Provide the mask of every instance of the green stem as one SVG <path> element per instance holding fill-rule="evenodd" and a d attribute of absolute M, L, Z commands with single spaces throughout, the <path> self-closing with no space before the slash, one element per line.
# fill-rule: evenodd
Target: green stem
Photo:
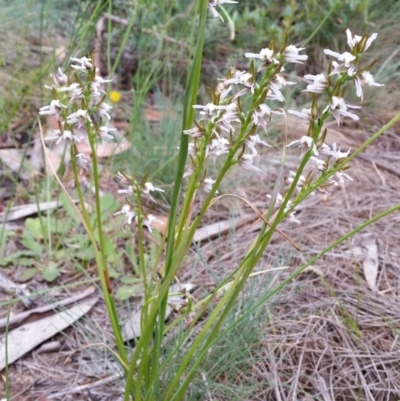
<path fill-rule="evenodd" d="M 5 337 L 4 341 L 5 345 L 5 383 L 6 401 L 10 401 L 10 388 L 9 373 L 8 352 L 8 341 L 9 327 L 9 323 L 13 301 L 13 298 L 15 293 L 15 289 L 10 289 L 9 298 L 9 302 L 8 306 L 5 333 Z"/>
<path fill-rule="evenodd" d="M 109 280 L 108 275 L 107 261 L 105 253 L 105 246 L 102 225 L 102 218 L 101 205 L 99 185 L 99 178 L 98 165 L 96 151 L 93 138 L 90 134 L 90 131 L 88 131 L 88 136 L 92 154 L 93 175 L 95 190 L 96 217 L 99 245 L 102 260 L 103 268 L 103 272 L 106 276 L 107 280 Z M 109 292 L 111 292 L 111 288 L 108 288 Z"/>
<path fill-rule="evenodd" d="M 124 401 L 129 401 L 129 392 L 133 382 L 133 374 L 141 352 L 146 345 L 146 337 L 153 335 L 153 331 L 157 325 L 157 314 L 159 314 L 158 323 L 159 326 L 155 332 L 155 338 L 153 352 L 152 382 L 155 387 L 159 379 L 159 362 L 162 338 L 164 329 L 164 321 L 168 295 L 169 285 L 173 278 L 173 275 L 170 281 L 164 279 L 164 283 L 161 287 L 159 296 L 161 304 L 154 303 L 149 315 L 146 325 L 142 329 L 141 337 L 138 342 L 130 365 L 125 390 Z M 201 0 L 200 5 L 200 12 L 199 33 L 194 61 L 188 79 L 185 96 L 182 131 L 190 128 L 194 115 L 194 111 L 192 107 L 196 100 L 199 84 L 202 55 L 207 9 L 207 0 Z M 181 185 L 187 156 L 188 146 L 188 137 L 182 133 L 178 158 L 178 164 L 172 198 L 171 208 L 169 216 L 168 231 L 168 237 L 165 267 L 166 265 L 166 276 L 170 272 L 173 262 L 176 217 L 180 194 Z"/>
<path fill-rule="evenodd" d="M 110 72 L 109 71 L 109 76 L 114 76 L 116 70 L 120 62 L 123 52 L 126 48 L 127 41 L 128 41 L 130 37 L 132 37 L 131 31 L 136 19 L 135 16 L 136 12 L 139 7 L 131 7 L 134 11 L 133 15 L 132 15 L 126 28 L 124 28 L 124 34 L 115 59 L 114 64 Z"/>
<path fill-rule="evenodd" d="M 251 254 L 253 268 L 262 256 L 271 239 L 273 234 L 274 234 L 279 223 L 285 218 L 287 214 L 291 213 L 291 210 L 285 211 L 287 205 L 295 189 L 304 169 L 313 153 L 311 148 L 304 156 L 301 162 L 299 167 L 296 172 L 295 176 L 284 199 L 272 224 L 265 234 L 263 230 L 257 239 L 256 246 L 252 249 Z M 324 122 L 328 115 L 326 112 L 325 114 L 321 116 L 321 121 L 319 125 L 314 126 L 313 133 L 313 140 L 318 138 Z"/>
<path fill-rule="evenodd" d="M 143 377 L 146 377 L 146 374 L 148 374 L 150 360 L 149 349 L 149 345 L 153 336 L 147 336 L 143 339 L 145 339 L 144 344 L 142 348 L 143 349 L 142 356 L 139 366 L 138 371 L 137 382 L 135 396 L 135 401 L 141 401 L 142 399 L 143 386 L 142 385 Z M 129 401 L 129 395 L 128 398 Z"/>
<path fill-rule="evenodd" d="M 118 315 L 111 291 L 111 286 L 106 263 L 104 238 L 102 228 L 102 219 L 101 206 L 99 188 L 99 183 L 98 164 L 95 146 L 94 139 L 90 134 L 91 130 L 88 128 L 88 136 L 92 154 L 92 160 L 95 189 L 96 207 L 96 213 L 100 251 L 95 252 L 96 256 L 96 261 L 101 281 L 102 289 L 106 304 L 107 310 L 110 320 L 120 356 L 125 363 L 128 363 L 128 359 L 125 350 L 121 331 L 118 319 Z M 87 225 L 88 233 L 92 238 L 92 244 L 96 244 L 96 241 L 90 226 Z M 79 181 L 77 181 L 77 188 L 79 185 Z M 93 248 L 97 249 L 97 245 Z"/>
<path fill-rule="evenodd" d="M 188 80 L 185 94 L 184 105 L 184 111 L 182 127 L 182 131 L 189 129 L 192 123 L 194 116 L 194 110 L 192 106 L 196 101 L 200 78 L 200 74 L 204 36 L 207 8 L 207 0 L 201 0 L 200 5 L 200 17 L 199 36 L 196 49 L 195 56 Z M 178 164 L 172 197 L 172 201 L 168 227 L 168 239 L 166 261 L 166 275 L 171 268 L 175 233 L 175 226 L 177 209 L 180 196 L 180 191 L 187 157 L 188 147 L 188 136 L 182 133 L 181 136 L 178 159 Z"/>
<path fill-rule="evenodd" d="M 75 183 L 79 201 L 83 215 L 86 225 L 91 232 L 93 232 L 93 230 L 83 197 L 82 191 L 78 175 L 78 170 L 75 155 L 75 150 L 74 152 L 72 145 L 70 149 L 72 167 Z M 97 244 L 96 247 L 97 249 Z"/>
<path fill-rule="evenodd" d="M 147 274 L 145 258 L 144 240 L 143 235 L 143 218 L 144 214 L 142 206 L 141 199 L 140 188 L 138 188 L 137 191 L 136 199 L 138 207 L 138 238 L 139 258 L 141 273 L 143 277 L 144 289 L 144 294 L 145 306 L 148 301 L 150 296 L 149 291 L 149 287 L 147 279 Z"/>
<path fill-rule="evenodd" d="M 307 45 L 312 39 L 319 31 L 325 23 L 335 10 L 336 6 L 341 3 L 341 2 L 337 0 L 332 5 L 330 9 L 325 15 L 323 19 L 321 20 L 320 24 L 316 27 L 312 33 L 301 45 L 302 47 Z"/>
<path fill-rule="evenodd" d="M 144 304 L 141 313 L 141 327 L 145 326 L 148 317 L 149 299 L 150 298 L 149 287 L 147 279 L 144 244 L 143 231 L 143 210 L 141 200 L 140 188 L 136 187 L 136 199 L 138 207 L 138 242 L 140 266 L 144 285 Z M 146 382 L 150 379 L 148 378 L 149 372 L 149 364 L 148 345 L 150 341 L 149 337 L 146 345 L 143 349 L 142 362 L 139 367 L 135 398 L 136 401 L 141 401 L 142 397 L 142 388 L 141 384 L 144 376 L 146 378 Z"/>
<path fill-rule="evenodd" d="M 195 104 L 199 88 L 205 27 L 206 25 L 208 0 L 200 0 L 199 9 L 200 18 L 198 39 L 193 63 L 187 83 L 184 104 L 184 110 L 177 171 L 173 192 L 171 208 L 169 216 L 168 233 L 168 240 L 166 254 L 166 268 L 165 275 L 169 276 L 173 266 L 173 260 L 175 233 L 175 226 L 178 203 L 180 198 L 180 192 L 188 151 L 188 136 L 183 133 L 183 131 L 189 129 L 192 123 L 194 116 L 193 104 Z M 154 357 L 154 363 L 153 378 L 158 381 L 159 373 L 159 362 L 161 345 L 164 329 L 165 316 L 168 298 L 168 290 L 167 295 L 161 299 L 160 311 L 158 324 L 159 326 L 156 332 L 153 357 Z M 172 276 L 169 282 L 167 278 L 165 285 L 169 285 L 173 278 Z"/>
<path fill-rule="evenodd" d="M 176 240 L 176 243 L 180 243 L 181 238 L 184 234 L 186 223 L 189 217 L 190 206 L 192 202 L 194 194 L 196 190 L 198 174 L 201 171 L 196 171 L 190 178 L 189 184 L 185 194 L 184 204 L 183 205 L 179 223 L 177 231 L 178 233 Z"/>

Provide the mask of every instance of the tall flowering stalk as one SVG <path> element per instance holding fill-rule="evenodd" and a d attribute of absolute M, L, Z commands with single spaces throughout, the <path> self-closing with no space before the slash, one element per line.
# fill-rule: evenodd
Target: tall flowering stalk
<path fill-rule="evenodd" d="M 125 203 L 115 215 L 124 217 L 124 223 L 128 225 L 136 224 L 138 228 L 139 257 L 144 290 L 144 304 L 141 317 L 141 335 L 137 342 L 126 374 L 125 401 L 132 397 L 136 400 L 181 400 L 196 373 L 198 367 L 214 343 L 220 329 L 250 275 L 262 256 L 279 224 L 285 221 L 300 224 L 295 209 L 306 197 L 329 192 L 330 188 L 353 180 L 348 173 L 347 161 L 352 158 L 350 150 L 344 151 L 336 143 L 326 144 L 327 129 L 323 126 L 328 119 L 334 119 L 339 125 L 344 118 L 360 120 L 355 111 L 360 106 L 348 104 L 344 96 L 346 87 L 354 86 L 358 97 L 363 98 L 363 86 L 383 86 L 375 82 L 370 71 L 375 62 L 364 66 L 361 59 L 378 35 L 353 36 L 347 29 L 348 52 L 340 53 L 325 49 L 325 54 L 333 58 L 326 72 L 315 75 L 304 75 L 308 86 L 302 91 L 313 95 L 311 108 L 287 111 L 308 126 L 307 134 L 286 145 L 298 149 L 300 159 L 297 171 L 288 171 L 286 181 L 272 194 L 266 194 L 266 212 L 263 217 L 265 224 L 238 267 L 218 285 L 214 292 L 195 304 L 190 303 L 191 321 L 178 338 L 176 347 L 166 355 L 162 351 L 164 334 L 186 317 L 182 315 L 165 328 L 165 318 L 169 290 L 190 247 L 195 232 L 207 211 L 218 199 L 219 188 L 227 173 L 233 168 L 245 169 L 256 175 L 261 171 L 258 162 L 262 150 L 269 147 L 267 138 L 268 126 L 272 118 L 281 118 L 285 87 L 297 84 L 284 78 L 286 65 L 306 63 L 307 59 L 304 48 L 295 47 L 287 40 L 280 46 L 274 41 L 257 53 L 246 52 L 244 56 L 250 60 L 249 71 L 240 71 L 232 67 L 210 92 L 210 100 L 204 104 L 196 104 L 200 75 L 201 60 L 207 9 L 215 17 L 222 18 L 218 10 L 225 3 L 236 3 L 230 0 L 200 1 L 199 36 L 186 92 L 178 163 L 168 227 L 168 241 L 163 241 L 161 247 L 166 243 L 165 262 L 160 266 L 146 266 L 143 227 L 151 231 L 157 217 L 143 207 L 142 196 L 164 191 L 156 187 L 144 177 L 140 180 L 122 170 L 118 175 L 123 188 L 117 191 L 125 197 Z M 110 80 L 100 78 L 91 58 L 72 59 L 73 77 L 68 77 L 59 69 L 50 87 L 53 97 L 50 104 L 40 109 L 41 115 L 55 115 L 59 126 L 46 140 L 60 142 L 65 141 L 70 147 L 72 166 L 86 226 L 92 239 L 107 307 L 123 362 L 127 363 L 113 298 L 112 283 L 109 279 L 102 235 L 96 141 L 112 139 L 113 129 L 108 127 L 110 107 L 105 101 L 106 97 L 102 85 Z M 79 181 L 78 167 L 92 169 L 96 191 L 97 242 L 86 210 Z M 185 355 L 169 384 L 165 382 L 165 371 L 184 346 Z M 222 294 L 199 332 L 194 331 L 195 325 L 217 294 Z M 206 197 L 199 211 L 192 215 L 193 203 L 197 191 L 203 191 Z M 76 150 L 79 141 L 88 141 L 92 151 L 91 159 Z M 209 175 L 209 165 L 220 158 L 222 167 L 215 177 Z M 183 179 L 188 181 L 180 214 L 178 207 Z"/>
<path fill-rule="evenodd" d="M 109 316 L 120 355 L 125 367 L 128 361 L 123 342 L 115 305 L 112 285 L 108 271 L 102 223 L 102 217 L 99 184 L 99 175 L 96 148 L 96 143 L 100 140 L 109 140 L 114 138 L 111 134 L 115 129 L 107 127 L 110 117 L 109 112 L 111 108 L 106 102 L 106 93 L 103 88 L 104 83 L 111 82 L 100 77 L 92 57 L 71 58 L 71 67 L 75 72 L 69 77 L 59 68 L 57 73 L 51 75 L 53 81 L 51 86 L 46 86 L 51 92 L 53 98 L 49 105 L 42 107 L 39 111 L 40 115 L 54 116 L 57 121 L 58 128 L 45 138 L 46 141 L 59 143 L 63 142 L 69 146 L 72 168 L 85 226 L 92 243 L 96 258 L 96 263 Z M 97 227 L 93 227 L 83 198 L 79 174 L 79 168 L 92 169 L 94 182 L 96 205 L 96 223 Z M 79 153 L 77 144 L 83 141 L 88 142 L 91 149 L 91 159 L 85 153 Z"/>

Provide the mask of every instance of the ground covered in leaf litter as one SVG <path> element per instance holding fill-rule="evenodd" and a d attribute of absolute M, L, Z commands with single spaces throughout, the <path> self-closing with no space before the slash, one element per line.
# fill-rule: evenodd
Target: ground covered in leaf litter
<path fill-rule="evenodd" d="M 398 234 L 399 215 L 395 213 L 365 230 L 351 241 L 347 241 L 329 253 L 288 285 L 281 293 L 266 304 L 263 309 L 268 316 L 258 329 L 257 341 L 249 345 L 249 352 L 255 356 L 254 361 L 237 377 L 206 377 L 211 389 L 205 399 L 232 400 L 231 396 L 217 384 L 232 380 L 240 388 L 249 388 L 244 399 L 255 400 L 317 399 L 330 400 L 397 400 L 400 392 L 400 346 L 397 333 L 400 328 L 400 318 L 398 314 L 399 294 L 400 247 Z M 318 194 L 306 201 L 308 205 L 299 208 L 298 217 L 302 222 L 301 227 L 283 224 L 281 228 L 305 253 L 299 253 L 278 235 L 273 240 L 260 266 L 261 275 L 252 280 L 259 283 L 259 291 L 264 293 L 281 282 L 298 266 L 316 254 L 330 243 L 372 216 L 399 202 L 400 174 L 400 127 L 396 127 L 385 134 L 352 163 L 351 174 L 355 181 L 333 191 L 331 196 Z M 12 400 L 120 400 L 122 385 L 117 366 L 102 344 L 112 338 L 102 301 L 98 301 L 84 317 L 62 333 L 56 334 L 12 364 L 10 371 Z M 233 200 L 228 201 L 209 212 L 207 224 L 231 220 L 235 210 L 237 229 L 221 232 L 212 240 L 207 240 L 193 247 L 193 253 L 182 270 L 180 280 L 196 285 L 195 296 L 199 296 L 236 265 L 255 236 L 258 225 L 256 218 L 251 218 L 251 210 Z M 259 177 L 231 176 L 240 192 L 262 211 L 265 206 L 265 188 L 261 183 L 273 183 L 279 167 L 279 156 L 275 160 L 268 156 L 269 170 Z M 335 141 L 345 148 L 355 148 L 370 135 L 361 126 L 341 127 L 340 132 L 333 124 L 329 130 L 327 143 Z M 121 313 L 126 319 L 137 307 L 138 299 L 131 298 L 130 309 L 121 302 Z M 74 275 L 65 268 L 60 273 L 59 283 L 74 283 Z M 66 289 L 59 288 L 51 291 L 51 296 L 62 300 L 68 296 Z M 89 286 L 79 283 L 68 291 L 70 296 L 81 292 Z M 297 155 L 288 155 L 287 170 L 298 163 Z M 33 306 L 17 303 L 14 308 L 15 314 Z M 232 192 L 229 177 L 219 192 Z M 43 289 L 47 286 L 45 282 L 34 284 L 34 278 L 26 284 Z M 33 321 L 47 316 L 49 312 L 27 318 Z M 388 119 L 387 115 L 375 123 L 377 128 Z M 14 269 L 9 269 L 8 278 L 12 280 Z M 288 127 L 294 139 L 299 134 Z M 44 300 L 39 297 L 36 301 L 43 306 Z M 87 344 L 99 344 L 86 349 Z M 376 127 L 367 127 L 370 133 Z M 104 189 L 114 184 L 108 182 Z"/>

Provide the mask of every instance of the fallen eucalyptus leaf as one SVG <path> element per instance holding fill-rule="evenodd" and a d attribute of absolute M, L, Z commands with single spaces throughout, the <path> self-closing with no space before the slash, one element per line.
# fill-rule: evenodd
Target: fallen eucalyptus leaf
<path fill-rule="evenodd" d="M 0 222 L 8 221 L 7 222 L 18 220 L 22 218 L 48 210 L 57 208 L 61 206 L 60 202 L 54 201 L 49 202 L 45 202 L 29 204 L 15 206 L 9 209 L 8 214 L 4 212 L 0 213 Z M 80 201 L 76 200 L 74 202 L 78 203 Z"/>
<path fill-rule="evenodd" d="M 207 225 L 196 230 L 193 238 L 193 242 L 200 242 L 206 239 L 214 238 L 230 230 L 237 229 L 245 224 L 250 221 L 254 220 L 256 218 L 252 215 L 246 215 L 221 221 Z"/>
<path fill-rule="evenodd" d="M 23 162 L 25 153 L 26 153 L 25 149 L 0 149 L 0 159 L 2 163 L 6 166 L 13 172 L 17 172 L 21 169 L 21 165 Z"/>
<path fill-rule="evenodd" d="M 107 158 L 108 157 L 122 153 L 133 147 L 127 138 L 123 138 L 118 142 L 105 141 L 102 143 L 97 144 L 96 150 L 96 154 L 99 159 Z M 77 148 L 79 153 L 83 153 L 89 156 L 92 154 L 91 148 L 88 143 L 81 142 L 77 144 Z"/>
<path fill-rule="evenodd" d="M 36 315 L 46 313 L 62 306 L 66 306 L 72 303 L 77 302 L 95 293 L 96 288 L 93 286 L 86 288 L 83 292 L 76 293 L 66 298 L 59 301 L 53 302 L 40 307 L 19 313 L 10 317 L 9 322 L 9 326 L 11 327 L 21 323 L 30 316 L 35 314 Z M 5 329 L 7 322 L 7 318 L 0 318 L 0 329 Z"/>
<path fill-rule="evenodd" d="M 375 238 L 373 234 L 369 233 L 364 233 L 366 234 L 361 234 L 354 239 L 354 247 L 353 251 L 355 256 L 361 260 L 363 264 L 364 275 L 369 287 L 374 291 L 377 291 L 377 284 L 376 284 L 378 272 L 379 265 L 378 260 L 378 250 Z"/>
<path fill-rule="evenodd" d="M 84 315 L 88 313 L 93 306 L 95 305 L 99 298 L 95 297 L 87 300 L 71 308 L 37 321 L 31 322 L 12 330 L 8 334 L 8 364 L 13 363 L 25 354 L 45 341 L 66 328 L 71 325 Z M 5 369 L 5 339 L 3 335 L 0 341 L 0 370 Z"/>

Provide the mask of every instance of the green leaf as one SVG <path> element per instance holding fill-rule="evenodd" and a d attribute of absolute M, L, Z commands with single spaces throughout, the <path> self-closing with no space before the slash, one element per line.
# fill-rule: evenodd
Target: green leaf
<path fill-rule="evenodd" d="M 66 249 L 61 249 L 57 251 L 53 254 L 55 260 L 60 261 L 66 260 L 69 254 Z"/>
<path fill-rule="evenodd" d="M 129 243 L 127 246 L 126 244 L 125 253 L 128 257 L 128 258 L 136 272 L 137 271 L 139 267 L 138 266 L 138 262 L 137 257 L 134 250 L 132 243 Z"/>
<path fill-rule="evenodd" d="M 127 256 L 131 259 L 136 259 L 136 257 L 133 245 L 131 242 L 127 244 L 126 247 L 125 246 Z"/>
<path fill-rule="evenodd" d="M 19 281 L 21 282 L 25 282 L 31 280 L 37 273 L 37 269 L 35 268 L 28 268 L 24 270 L 24 271 L 18 278 Z"/>
<path fill-rule="evenodd" d="M 120 279 L 120 281 L 124 284 L 130 284 L 139 283 L 141 280 L 139 278 L 131 276 L 125 276 Z"/>
<path fill-rule="evenodd" d="M 33 237 L 37 239 L 43 239 L 43 238 L 46 234 L 47 233 L 43 232 L 41 224 L 39 218 L 27 218 L 25 222 L 25 227 L 26 229 L 32 236 Z"/>
<path fill-rule="evenodd" d="M 47 265 L 42 268 L 42 276 L 46 281 L 50 282 L 54 281 L 57 277 L 59 273 L 59 267 L 56 263 L 52 262 L 49 262 Z"/>
<path fill-rule="evenodd" d="M 18 265 L 26 267 L 32 267 L 36 266 L 37 260 L 34 258 L 18 258 Z"/>
<path fill-rule="evenodd" d="M 28 218 L 25 222 L 25 226 L 26 230 L 34 239 L 38 240 L 42 240 L 49 235 L 49 229 L 51 234 L 65 235 L 69 231 L 71 227 L 71 219 L 67 218 L 61 220 L 56 218 L 50 218 L 42 217 L 42 225 L 39 218 Z"/>
<path fill-rule="evenodd" d="M 86 247 L 81 249 L 75 253 L 74 254 L 76 257 L 77 258 L 83 261 L 87 261 L 95 258 L 94 253 L 92 246 L 88 246 Z M 72 247 L 71 249 L 73 249 Z"/>
<path fill-rule="evenodd" d="M 24 251 L 17 252 L 12 255 L 11 255 L 0 260 L 0 266 L 5 267 L 10 264 L 18 260 L 18 263 L 20 264 L 27 265 L 23 262 L 30 259 L 21 259 L 22 257 L 37 256 L 36 252 L 28 251 L 24 250 Z M 33 265 L 34 261 L 32 261 Z"/>
<path fill-rule="evenodd" d="M 109 266 L 108 270 L 110 278 L 118 278 L 120 277 L 122 273 L 121 272 L 117 270 L 111 265 L 112 266 Z"/>
<path fill-rule="evenodd" d="M 60 193 L 59 199 L 60 203 L 67 214 L 70 217 L 77 223 L 80 223 L 80 220 L 74 209 L 66 195 L 63 192 L 61 195 Z"/>
<path fill-rule="evenodd" d="M 54 218 L 50 218 L 48 223 L 47 220 L 44 220 L 44 224 L 46 225 L 46 234 L 47 232 L 47 224 L 49 224 L 49 227 L 51 231 L 51 233 L 59 234 L 60 235 L 64 235 L 70 230 L 72 223 L 71 219 L 67 218 L 61 219 Z"/>
<path fill-rule="evenodd" d="M 130 286 L 124 285 L 120 287 L 119 287 L 116 294 L 117 298 L 122 301 L 126 300 L 133 296 L 137 296 L 139 292 L 139 287 L 137 286 Z"/>
<path fill-rule="evenodd" d="M 115 262 L 119 260 L 120 256 L 120 254 L 116 252 L 116 247 L 113 241 L 108 237 L 104 237 L 104 248 L 107 259 L 110 262 Z"/>
<path fill-rule="evenodd" d="M 91 244 L 87 234 L 83 234 L 75 233 L 74 234 L 73 236 L 69 238 L 65 238 L 65 244 L 69 246 L 70 245 L 72 249 L 74 246 L 78 246 L 78 248 L 81 248 L 86 247 Z"/>
<path fill-rule="evenodd" d="M 30 231 L 25 230 L 23 233 L 21 242 L 28 250 L 32 251 L 33 254 L 37 256 L 41 256 L 43 252 L 43 246 L 34 237 L 30 232 Z"/>
<path fill-rule="evenodd" d="M 119 209 L 119 204 L 116 200 L 114 196 L 110 194 L 106 194 L 101 197 L 101 209 L 103 213 L 102 214 L 102 220 L 109 219 L 109 216 L 115 212 Z"/>

